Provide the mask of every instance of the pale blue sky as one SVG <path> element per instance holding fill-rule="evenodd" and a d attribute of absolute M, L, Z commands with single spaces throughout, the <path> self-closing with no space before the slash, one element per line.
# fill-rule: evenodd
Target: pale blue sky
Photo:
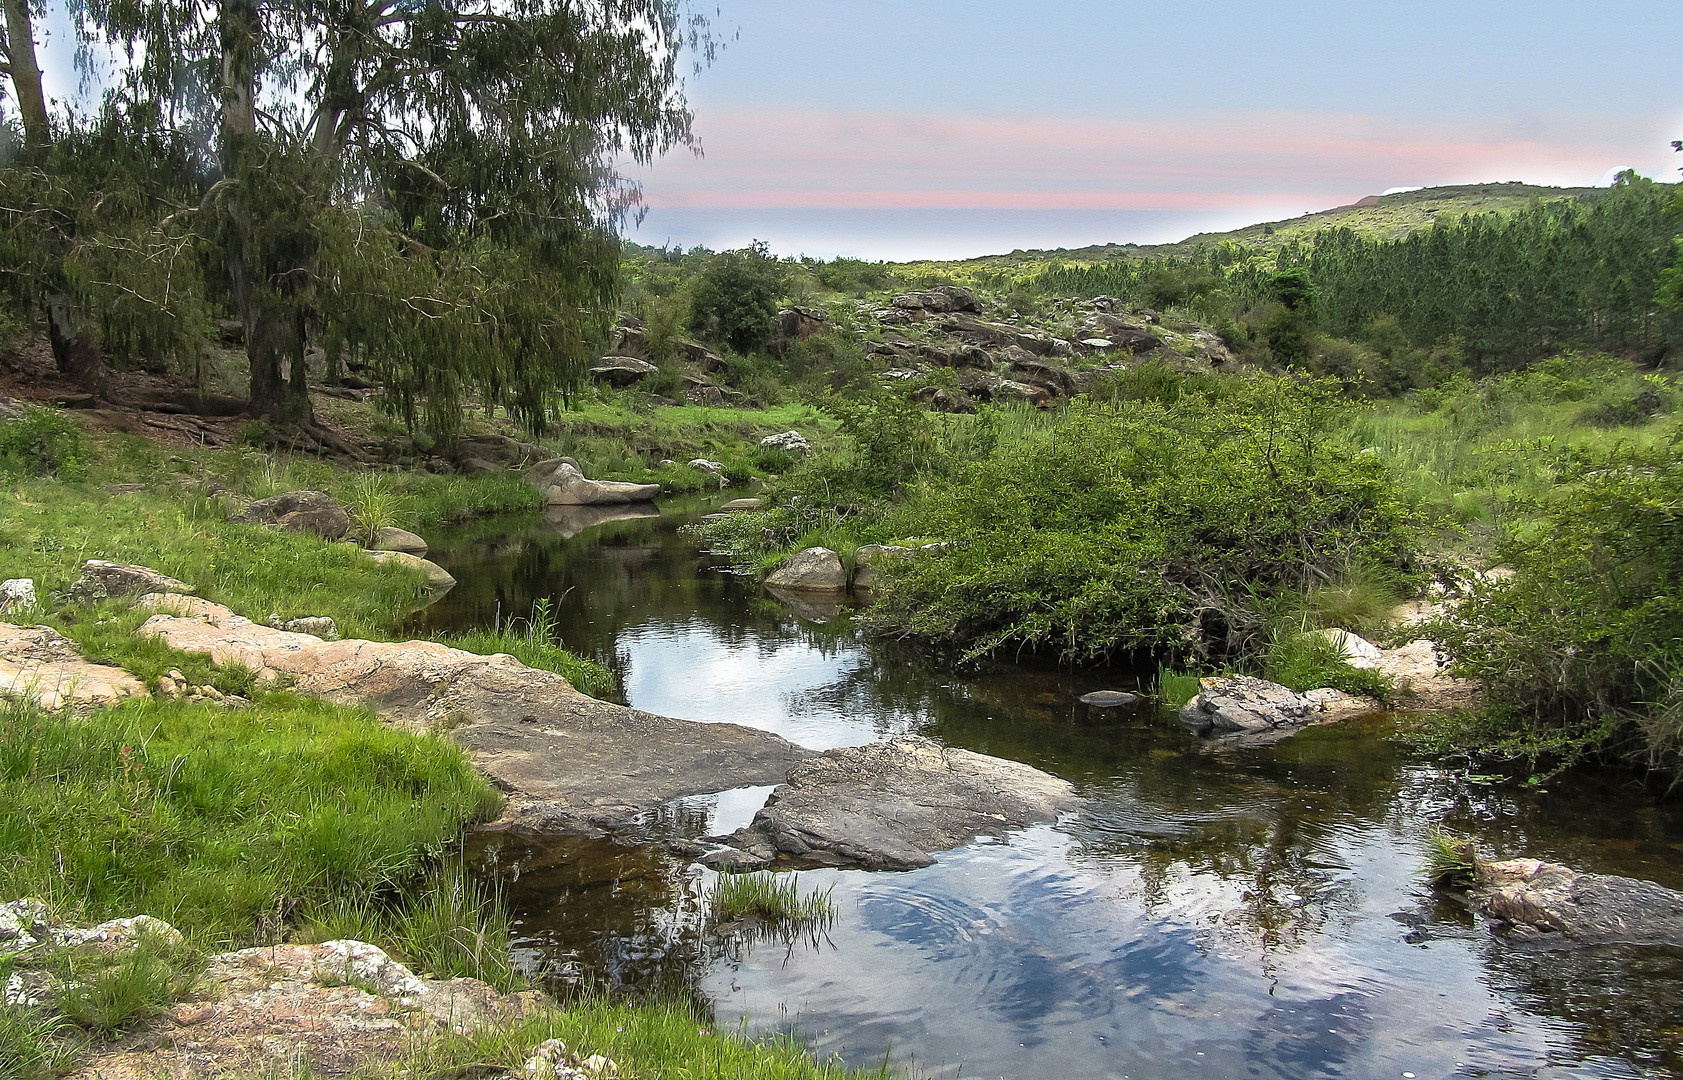
<path fill-rule="evenodd" d="M 741 36 L 688 89 L 706 156 L 672 155 L 644 173 L 649 214 L 634 235 L 646 242 L 736 246 L 761 237 L 781 252 L 895 258 L 979 254 L 1016 248 L 1155 241 L 1333 206 L 1395 186 L 1503 180 L 1588 186 L 1619 165 L 1674 179 L 1669 139 L 1683 137 L 1683 93 L 1676 88 L 1683 5 L 1657 2 L 1151 3 L 855 0 L 827 4 L 722 0 L 718 28 Z"/>
<path fill-rule="evenodd" d="M 765 238 L 779 252 L 888 258 L 947 257 L 1109 242 L 1156 242 L 1335 206 L 1394 187 L 1507 180 L 1588 186 L 1622 165 L 1668 180 L 1678 177 L 1668 141 L 1683 136 L 1683 95 L 1677 74 L 1683 37 L 1683 5 L 1671 0 L 1359 3 L 1184 0 L 1178 2 L 845 0 L 827 3 L 721 0 L 715 28 L 731 41 L 716 63 L 686 85 L 705 156 L 675 153 L 641 172 L 648 212 L 633 236 L 643 242 L 730 247 Z M 49 0 L 48 92 L 73 91 L 61 5 Z"/>

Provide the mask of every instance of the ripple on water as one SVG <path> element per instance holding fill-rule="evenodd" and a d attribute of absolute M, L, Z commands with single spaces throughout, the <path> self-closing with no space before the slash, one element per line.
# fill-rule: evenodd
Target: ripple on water
<path fill-rule="evenodd" d="M 1683 957 L 1655 950 L 1541 955 L 1513 948 L 1422 887 L 1425 827 L 1445 819 L 1506 855 L 1536 854 L 1683 887 L 1683 811 L 1643 799 L 1622 777 L 1556 783 L 1548 798 L 1478 785 L 1405 758 L 1381 718 L 1312 730 L 1275 747 L 1243 754 L 1208 754 L 1169 717 L 1099 713 L 1076 704 L 1080 692 L 1129 683 L 1114 672 L 1089 675 L 1027 668 L 967 677 L 855 637 L 846 619 L 815 627 L 764 598 L 751 582 L 718 574 L 670 516 L 605 524 L 569 539 L 539 532 L 435 544 L 436 557 L 462 584 L 426 617 L 450 626 L 480 624 L 551 597 L 566 644 L 614 663 L 635 706 L 691 719 L 745 723 L 821 749 L 908 731 L 1035 765 L 1074 780 L 1088 803 L 1064 822 L 973 843 L 911 873 L 803 872 L 802 889 L 833 888 L 839 917 L 824 942 L 726 955 L 706 941 L 702 894 L 710 875 L 651 848 L 578 838 L 535 844 L 506 837 L 475 839 L 469 860 L 505 885 L 525 955 L 602 985 L 689 992 L 713 1004 L 723 1024 L 745 1015 L 752 1030 L 797 1029 L 814 1051 L 868 1067 L 891 1053 L 916 1073 L 1016 1077 L 1370 1077 L 1683 1075 Z M 744 791 L 688 799 L 665 810 L 650 831 L 723 832 L 764 796 Z"/>

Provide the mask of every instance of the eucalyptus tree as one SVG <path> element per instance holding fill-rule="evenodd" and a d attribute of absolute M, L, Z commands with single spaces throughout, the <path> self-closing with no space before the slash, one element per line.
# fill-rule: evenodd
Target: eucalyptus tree
<path fill-rule="evenodd" d="M 207 194 L 207 232 L 220 246 L 232 302 L 245 326 L 253 412 L 314 427 L 306 383 L 306 346 L 312 338 L 357 350 L 371 365 L 391 407 L 447 436 L 458 422 L 465 390 L 502 399 L 535 429 L 543 425 L 548 396 L 581 378 L 592 342 L 605 332 L 617 295 L 617 227 L 640 193 L 615 170 L 621 160 L 643 162 L 693 139 L 677 63 L 686 46 L 705 58 L 714 48 L 706 21 L 659 0 L 93 0 L 88 17 L 136 58 L 131 79 L 213 133 L 219 176 Z"/>

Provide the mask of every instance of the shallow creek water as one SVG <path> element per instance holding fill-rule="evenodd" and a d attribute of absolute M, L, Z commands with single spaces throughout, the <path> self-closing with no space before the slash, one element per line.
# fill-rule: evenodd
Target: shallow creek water
<path fill-rule="evenodd" d="M 816 1056 L 940 1077 L 1611 1077 L 1683 1074 L 1683 952 L 1622 949 L 1549 952 L 1494 938 L 1454 902 L 1436 899 L 1421 883 L 1427 826 L 1441 821 L 1504 856 L 1536 856 L 1683 888 L 1683 800 L 1658 803 L 1620 772 L 1579 774 L 1541 795 L 1478 783 L 1410 756 L 1391 741 L 1384 716 L 1309 731 L 1269 749 L 1210 755 L 1170 717 L 1122 715 L 1076 702 L 1089 689 L 1129 687 L 1125 673 L 1026 668 L 960 677 L 895 646 L 862 641 L 845 611 L 789 610 L 679 530 L 704 504 L 665 503 L 661 515 L 606 522 L 601 512 L 554 511 L 544 521 L 488 522 L 435 545 L 434 557 L 462 583 L 422 617 L 431 628 L 462 627 L 529 613 L 535 599 L 551 599 L 564 643 L 613 666 L 632 705 L 672 716 L 761 727 L 815 749 L 862 743 L 902 731 L 1029 763 L 1075 782 L 1088 804 L 1061 823 L 979 840 L 914 872 L 802 871 L 802 889 L 832 889 L 838 920 L 817 944 L 748 943 L 707 933 L 703 896 L 712 873 L 627 838 L 573 838 L 537 843 L 494 834 L 473 838 L 467 857 L 512 903 L 522 958 L 555 979 L 631 990 L 688 993 L 712 1004 L 719 1026 L 794 1032 Z M 751 789 L 674 804 L 644 824 L 647 838 L 727 832 L 750 818 L 768 791 Z"/>

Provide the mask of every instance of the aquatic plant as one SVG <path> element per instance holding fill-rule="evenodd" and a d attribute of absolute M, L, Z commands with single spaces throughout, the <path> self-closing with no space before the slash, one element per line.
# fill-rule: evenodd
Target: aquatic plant
<path fill-rule="evenodd" d="M 716 925 L 741 920 L 756 923 L 762 928 L 775 931 L 775 936 L 788 939 L 820 933 L 834 924 L 835 908 L 832 896 L 833 886 L 820 892 L 801 893 L 798 874 L 775 874 L 768 871 L 745 874 L 723 874 L 706 895 Z"/>
<path fill-rule="evenodd" d="M 1464 890 L 1472 884 L 1476 867 L 1475 847 L 1473 841 L 1458 836 L 1438 826 L 1433 826 L 1427 833 L 1428 848 L 1426 874 L 1433 888 L 1452 890 Z"/>

